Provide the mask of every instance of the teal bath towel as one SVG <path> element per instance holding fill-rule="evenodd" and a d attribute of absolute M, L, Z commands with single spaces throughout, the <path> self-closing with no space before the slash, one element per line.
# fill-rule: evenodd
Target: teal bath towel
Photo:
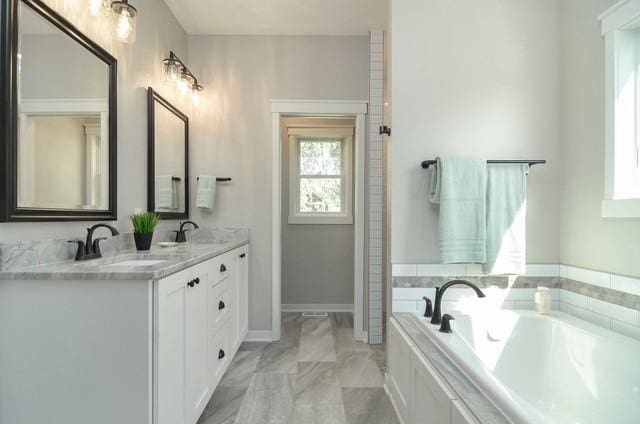
<path fill-rule="evenodd" d="M 487 170 L 487 260 L 483 267 L 484 273 L 497 275 L 501 274 L 522 275 L 526 272 L 526 180 L 530 166 L 526 164 L 490 164 Z"/>
<path fill-rule="evenodd" d="M 438 158 L 437 163 L 432 175 L 430 193 L 429 197 L 431 202 L 440 204 L 439 233 L 441 256 L 442 263 L 484 263 L 486 259 L 486 200 L 487 168 L 485 159 L 453 157 L 449 158 Z"/>

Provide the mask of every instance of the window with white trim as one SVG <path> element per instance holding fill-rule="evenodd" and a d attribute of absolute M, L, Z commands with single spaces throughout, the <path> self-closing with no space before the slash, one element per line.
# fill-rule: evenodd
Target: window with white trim
<path fill-rule="evenodd" d="M 353 224 L 352 205 L 352 170 L 351 147 L 353 139 L 353 127 L 345 128 L 289 128 L 289 214 L 288 223 L 293 224 Z"/>
<path fill-rule="evenodd" d="M 618 4 L 601 15 L 602 33 L 605 40 L 605 113 L 605 192 L 602 208 L 602 217 L 640 217 L 640 0 L 631 0 Z"/>

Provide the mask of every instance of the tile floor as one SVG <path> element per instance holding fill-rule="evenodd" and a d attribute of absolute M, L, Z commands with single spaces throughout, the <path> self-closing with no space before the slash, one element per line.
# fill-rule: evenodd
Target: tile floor
<path fill-rule="evenodd" d="M 283 313 L 281 341 L 275 343 L 243 343 L 197 424 L 399 424 L 392 406 L 382 386 L 385 369 L 384 346 L 369 346 L 353 339 L 353 318 L 351 313 L 333 313 L 326 317 L 303 317 L 298 313 Z"/>

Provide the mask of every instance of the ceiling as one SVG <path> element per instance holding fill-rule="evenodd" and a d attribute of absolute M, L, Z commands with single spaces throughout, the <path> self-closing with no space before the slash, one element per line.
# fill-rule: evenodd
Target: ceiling
<path fill-rule="evenodd" d="M 164 0 L 188 34 L 237 34 L 260 35 L 362 35 L 372 30 L 384 29 L 387 0 Z"/>

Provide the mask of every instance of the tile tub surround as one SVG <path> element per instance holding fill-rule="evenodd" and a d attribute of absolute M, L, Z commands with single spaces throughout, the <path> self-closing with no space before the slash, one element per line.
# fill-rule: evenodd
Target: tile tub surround
<path fill-rule="evenodd" d="M 74 262 L 76 248 L 64 239 L 39 240 L 0 244 L 0 280 L 77 280 L 88 279 L 111 280 L 154 279 L 162 278 L 213 257 L 226 252 L 249 242 L 249 231 L 245 229 L 203 229 L 192 233 L 190 241 L 171 248 L 162 248 L 155 245 L 159 241 L 168 241 L 172 239 L 172 232 L 157 232 L 154 237 L 154 244 L 150 252 L 136 252 L 132 234 L 127 233 L 104 240 L 102 246 L 103 258 L 80 262 Z M 155 257 L 168 260 L 157 265 L 145 267 L 107 266 L 117 260 L 128 259 L 151 259 Z"/>
<path fill-rule="evenodd" d="M 393 312 L 393 316 L 420 351 L 425 355 L 434 366 L 442 377 L 455 392 L 473 414 L 477 421 L 482 424 L 506 424 L 511 423 L 494 405 L 459 369 L 431 340 L 424 332 L 422 325 L 413 314 Z"/>
<path fill-rule="evenodd" d="M 497 307 L 505 309 L 535 309 L 534 297 L 537 286 L 551 287 L 552 307 L 613 331 L 640 340 L 640 280 L 611 274 L 559 265 L 557 276 L 524 276 L 515 278 L 504 276 L 474 276 L 464 275 L 447 277 L 437 276 L 408 276 L 398 275 L 393 277 L 393 312 L 420 312 L 424 310 L 423 295 L 435 299 L 435 288 L 454 278 L 467 279 L 485 290 L 489 298 Z M 463 310 L 476 297 L 466 289 L 453 288 L 448 290 L 443 305 L 454 310 Z M 412 273 L 413 269 L 402 266 L 395 271 L 402 274 Z M 544 274 L 533 266 L 535 273 Z M 546 270 L 552 269 L 550 265 L 544 265 Z M 435 269 L 439 265 L 430 265 Z"/>
<path fill-rule="evenodd" d="M 379 361 L 379 351 L 384 352 L 384 345 L 372 346 L 353 339 L 352 313 L 330 313 L 328 317 L 302 317 L 300 313 L 288 313 L 282 315 L 282 336 L 280 342 L 268 343 L 244 342 L 200 418 L 197 424 L 256 424 L 265 423 L 312 424 L 399 424 L 390 401 L 383 388 L 384 360 Z M 314 357 L 310 357 L 307 348 L 313 346 L 317 349 Z M 355 358 L 359 363 L 358 371 L 354 372 L 352 365 Z M 317 343 L 316 339 L 319 334 L 323 341 Z"/>

